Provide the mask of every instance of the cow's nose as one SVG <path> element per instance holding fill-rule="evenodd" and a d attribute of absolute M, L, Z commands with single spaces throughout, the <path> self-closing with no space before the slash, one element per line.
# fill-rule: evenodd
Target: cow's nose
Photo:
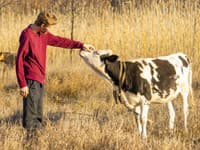
<path fill-rule="evenodd" d="M 80 51 L 79 55 L 83 57 L 85 56 L 85 51 L 81 50 L 83 51 Z"/>

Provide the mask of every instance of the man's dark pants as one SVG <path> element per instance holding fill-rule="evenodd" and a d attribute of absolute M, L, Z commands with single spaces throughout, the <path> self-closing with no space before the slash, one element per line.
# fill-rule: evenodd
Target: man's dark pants
<path fill-rule="evenodd" d="M 42 129 L 43 110 L 43 98 L 44 88 L 43 84 L 40 83 L 36 81 L 32 80 L 27 80 L 28 87 L 29 89 L 29 93 L 27 97 L 24 97 L 23 102 L 23 127 L 28 130 Z"/>

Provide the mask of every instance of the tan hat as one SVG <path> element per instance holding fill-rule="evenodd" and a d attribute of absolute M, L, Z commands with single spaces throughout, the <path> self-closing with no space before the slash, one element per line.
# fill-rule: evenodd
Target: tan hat
<path fill-rule="evenodd" d="M 38 26 L 39 25 L 44 24 L 48 26 L 51 25 L 55 25 L 57 23 L 57 19 L 55 15 L 47 12 L 40 12 L 35 22 Z"/>

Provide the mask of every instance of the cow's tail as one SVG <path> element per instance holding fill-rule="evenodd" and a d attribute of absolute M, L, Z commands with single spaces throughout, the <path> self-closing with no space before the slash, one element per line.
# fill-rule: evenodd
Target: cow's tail
<path fill-rule="evenodd" d="M 190 61 L 189 66 L 189 72 L 188 77 L 189 89 L 189 93 L 190 97 L 189 98 L 192 106 L 195 106 L 195 103 L 193 95 L 192 81 L 192 64 Z"/>

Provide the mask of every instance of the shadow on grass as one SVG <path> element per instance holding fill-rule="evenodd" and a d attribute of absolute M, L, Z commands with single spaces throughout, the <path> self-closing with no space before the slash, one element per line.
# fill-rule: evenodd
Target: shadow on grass
<path fill-rule="evenodd" d="M 20 125 L 22 121 L 22 112 L 19 110 L 17 111 L 13 114 L 4 118 L 0 118 L 0 125 L 6 124 L 13 125 Z M 48 115 L 46 116 L 44 116 L 44 120 L 48 120 L 52 123 L 54 124 L 55 123 L 59 121 L 60 119 L 65 117 L 65 112 L 50 112 L 46 114 Z"/>
<path fill-rule="evenodd" d="M 75 112 L 61 112 L 59 111 L 55 112 L 51 112 L 51 111 L 47 113 L 47 118 L 50 122 L 54 124 L 61 120 L 70 120 L 68 121 L 73 120 L 92 120 L 90 119 L 94 120 L 96 117 L 92 114 L 81 113 Z"/>
<path fill-rule="evenodd" d="M 21 124 L 22 113 L 18 110 L 19 111 L 17 111 L 12 115 L 4 118 L 0 118 L 0 125 L 3 124 L 7 124 L 16 125 L 17 123 L 17 125 Z"/>
<path fill-rule="evenodd" d="M 44 122 L 42 123 L 46 124 L 48 122 L 52 125 L 56 125 L 58 122 L 63 120 L 70 121 L 81 121 L 81 122 L 85 121 L 94 120 L 98 121 L 96 116 L 92 114 L 88 114 L 75 112 L 66 112 L 58 111 L 54 112 L 50 111 L 43 117 Z M 12 115 L 5 117 L 0 118 L 0 125 L 21 125 L 22 123 L 22 111 L 19 110 L 15 112 Z M 98 118 L 99 120 L 99 117 Z"/>
<path fill-rule="evenodd" d="M 65 114 L 65 112 L 51 112 L 51 111 L 47 113 L 47 118 L 50 122 L 55 124 L 56 123 L 63 118 L 64 118 Z"/>

